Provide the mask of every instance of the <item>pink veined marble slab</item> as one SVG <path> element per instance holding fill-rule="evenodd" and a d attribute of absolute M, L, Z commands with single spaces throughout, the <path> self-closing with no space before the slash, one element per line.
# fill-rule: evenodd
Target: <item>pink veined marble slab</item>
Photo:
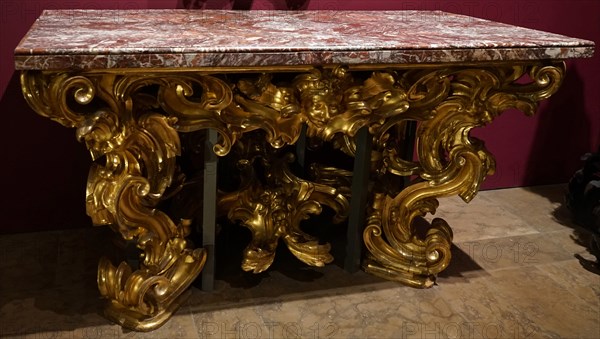
<path fill-rule="evenodd" d="M 229 67 L 342 64 L 400 64 L 555 59 L 590 57 L 595 49 L 593 42 L 535 30 L 459 15 L 436 11 L 229 11 L 204 10 L 46 10 L 37 20 L 15 50 L 15 65 L 18 70 L 37 69 L 51 70 L 68 69 L 146 68 Z"/>

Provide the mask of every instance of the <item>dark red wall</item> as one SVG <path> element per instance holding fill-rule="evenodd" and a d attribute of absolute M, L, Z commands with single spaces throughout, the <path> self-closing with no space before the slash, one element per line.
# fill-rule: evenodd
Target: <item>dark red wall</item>
<path fill-rule="evenodd" d="M 74 132 L 38 116 L 25 104 L 20 92 L 18 74 L 14 71 L 12 55 L 14 48 L 43 9 L 96 8 L 134 9 L 143 8 L 178 8 L 189 7 L 222 8 L 285 9 L 289 6 L 316 10 L 339 9 L 357 10 L 364 9 L 433 9 L 464 14 L 600 42 L 600 0 L 495 0 L 444 1 L 360 0 L 243 0 L 235 2 L 214 0 L 127 1 L 105 0 L 87 1 L 1 0 L 0 6 L 0 143 L 3 147 L 0 170 L 3 187 L 0 203 L 0 233 L 9 232 L 56 229 L 89 226 L 84 204 L 85 186 L 89 161 L 85 148 L 74 140 Z M 536 118 L 527 118 L 518 112 L 507 112 L 488 127 L 474 131 L 475 135 L 485 140 L 488 147 L 496 156 L 498 162 L 497 175 L 487 178 L 485 188 L 523 186 L 565 182 L 580 165 L 581 154 L 598 149 L 600 139 L 600 86 L 597 79 L 600 75 L 600 52 L 594 58 L 570 61 L 567 78 L 560 92 L 542 105 Z"/>

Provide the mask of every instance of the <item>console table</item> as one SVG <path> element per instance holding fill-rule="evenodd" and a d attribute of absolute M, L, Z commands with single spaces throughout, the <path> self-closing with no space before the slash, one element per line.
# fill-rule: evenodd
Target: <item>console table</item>
<path fill-rule="evenodd" d="M 438 197 L 459 195 L 466 203 L 473 199 L 485 177 L 494 172 L 495 161 L 482 142 L 470 136 L 470 129 L 483 126 L 511 107 L 532 116 L 538 103 L 558 90 L 565 73 L 564 59 L 592 56 L 595 43 L 440 11 L 320 11 L 286 12 L 271 11 L 101 10 L 45 10 L 15 50 L 15 68 L 21 71 L 22 92 L 34 111 L 76 131 L 77 139 L 85 144 L 95 161 L 88 176 L 86 210 L 95 225 L 109 225 L 125 239 L 135 241 L 141 252 L 139 268 L 124 262 L 115 267 L 107 258 L 100 261 L 97 280 L 101 295 L 109 300 L 105 316 L 125 327 L 145 331 L 163 325 L 184 299 L 185 291 L 212 258 L 211 248 L 214 243 L 214 214 L 221 215 L 250 229 L 253 238 L 244 252 L 242 269 L 257 273 L 268 269 L 280 239 L 299 260 L 316 267 L 331 262 L 330 246 L 303 231 L 299 224 L 327 207 L 335 212 L 331 222 L 348 221 L 347 269 L 360 266 L 369 273 L 416 287 L 429 287 L 450 261 L 452 230 L 444 220 L 436 218 L 426 227 L 416 227 L 414 219 L 436 211 Z M 200 156 L 206 142 L 211 143 L 215 155 L 232 159 L 235 189 L 215 188 L 212 152 Z M 305 148 L 318 149 L 324 145 L 354 160 L 353 169 L 317 162 L 305 164 Z M 202 225 L 203 244 L 193 245 L 187 238 L 194 223 Z M 195 178 L 193 171 L 205 171 L 204 185 Z"/>

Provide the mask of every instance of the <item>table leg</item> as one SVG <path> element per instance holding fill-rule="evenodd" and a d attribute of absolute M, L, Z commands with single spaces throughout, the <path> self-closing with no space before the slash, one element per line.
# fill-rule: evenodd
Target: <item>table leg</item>
<path fill-rule="evenodd" d="M 160 199 L 171 183 L 175 169 L 175 156 L 178 151 L 178 135 L 169 124 L 168 119 L 161 115 L 147 115 L 141 117 L 135 126 L 130 125 L 122 147 L 116 147 L 105 153 L 106 165 L 94 164 L 90 172 L 87 193 L 87 210 L 95 225 L 109 224 L 127 239 L 137 239 L 137 246 L 142 251 L 139 268 L 135 269 L 124 262 L 115 267 L 106 259 L 101 260 L 98 271 L 98 283 L 101 295 L 111 301 L 104 313 L 110 319 L 126 327 L 144 331 L 156 328 L 166 321 L 182 302 L 180 297 L 202 270 L 206 257 L 205 250 L 189 248 L 185 238 L 190 233 L 189 225 L 185 220 L 176 225 L 165 213 L 156 208 Z M 108 112 L 101 112 L 78 128 L 78 136 L 93 148 L 98 141 L 97 134 L 107 129 L 118 127 L 117 116 Z"/>
<path fill-rule="evenodd" d="M 482 142 L 470 136 L 470 129 L 486 125 L 508 108 L 516 108 L 530 115 L 535 112 L 537 101 L 547 98 L 559 88 L 564 72 L 564 64 L 558 64 L 511 67 L 507 66 L 410 71 L 404 74 L 401 82 L 412 85 L 407 90 L 410 108 L 404 113 L 408 120 L 418 121 L 416 136 L 418 160 L 400 158 L 389 132 L 391 127 L 385 127 L 379 137 L 379 156 L 380 166 L 374 166 L 381 179 L 373 194 L 367 224 L 363 236 L 368 253 L 363 265 L 366 271 L 385 278 L 398 281 L 412 286 L 425 288 L 433 285 L 437 274 L 449 265 L 451 255 L 452 231 L 448 224 L 440 218 L 434 218 L 425 230 L 417 229 L 414 220 L 429 213 L 434 214 L 438 204 L 437 198 L 458 195 L 467 203 L 474 198 L 484 178 L 495 171 L 495 161 Z M 383 174 L 417 177 L 412 184 L 397 193 L 389 188 Z M 530 78 L 529 83 L 517 83 L 525 74 Z"/>
<path fill-rule="evenodd" d="M 209 129 L 204 153 L 205 159 L 204 163 L 203 208 L 202 237 L 203 247 L 207 252 L 207 257 L 205 266 L 202 272 L 202 290 L 207 291 L 212 291 L 214 287 L 215 261 L 216 263 L 215 252 L 216 212 L 217 190 L 217 156 L 211 151 L 217 142 L 217 132 Z"/>
<path fill-rule="evenodd" d="M 173 119 L 149 110 L 133 112 L 127 98 L 121 103 L 106 96 L 107 106 L 88 113 L 77 114 L 69 104 L 69 96 L 74 95 L 75 105 L 91 104 L 95 92 L 112 93 L 114 77 L 103 77 L 99 86 L 89 78 L 62 73 L 46 74 L 38 72 L 26 72 L 21 76 L 26 99 L 37 112 L 50 117 L 68 126 L 77 128 L 77 138 L 85 143 L 95 161 L 89 173 L 86 197 L 86 210 L 95 225 L 109 225 L 126 239 L 137 241 L 137 246 L 141 251 L 139 268 L 133 268 L 123 260 L 116 268 L 106 257 L 100 260 L 98 271 L 98 284 L 101 295 L 109 300 L 104 314 L 113 321 L 133 330 L 146 331 L 160 327 L 182 303 L 184 293 L 201 271 L 207 257 L 204 249 L 192 249 L 186 239 L 190 232 L 190 220 L 185 219 L 176 223 L 158 207 L 163 197 L 170 195 L 172 187 L 180 186 L 173 183 L 177 169 L 176 156 L 180 154 L 180 142 L 178 133 L 173 127 Z"/>
<path fill-rule="evenodd" d="M 352 177 L 350 205 L 350 211 L 348 223 L 346 250 L 346 255 L 344 265 L 345 270 L 352 273 L 357 271 L 360 267 L 361 255 L 362 250 L 361 235 L 364 227 L 367 204 L 369 176 L 370 170 L 371 137 L 367 127 L 363 127 L 359 131 L 356 137 L 356 152 Z"/>
<path fill-rule="evenodd" d="M 156 328 L 166 321 L 179 306 L 182 294 L 200 272 L 206 259 L 205 250 L 189 248 L 185 238 L 190 233 L 189 224 L 185 221 L 176 224 L 164 213 L 157 208 L 160 198 L 171 184 L 175 170 L 175 156 L 178 152 L 178 136 L 164 116 L 151 114 L 140 117 L 135 125 L 128 126 L 127 132 L 117 132 L 113 137 L 124 138 L 121 146 L 113 147 L 102 155 L 106 158 L 105 164 L 94 163 L 90 172 L 87 191 L 87 211 L 96 225 L 110 225 L 126 239 L 137 239 L 137 246 L 142 251 L 139 268 L 135 269 L 124 262 L 115 267 L 106 258 L 100 261 L 98 272 L 98 283 L 101 295 L 110 301 L 105 313 L 110 319 L 126 327 L 144 331 Z M 101 110 L 90 117 L 77 130 L 78 136 L 91 148 L 95 148 L 101 139 L 98 135 L 109 129 L 120 130 L 117 114 Z"/>

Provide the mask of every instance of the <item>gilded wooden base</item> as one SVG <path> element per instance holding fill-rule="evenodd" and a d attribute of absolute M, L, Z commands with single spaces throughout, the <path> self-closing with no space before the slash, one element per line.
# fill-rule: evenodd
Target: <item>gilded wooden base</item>
<path fill-rule="evenodd" d="M 341 222 L 347 217 L 349 206 L 347 198 L 331 186 L 299 178 L 288 167 L 295 159 L 291 153 L 279 152 L 266 143 L 260 134 L 238 142 L 240 146 L 236 159 L 242 174 L 242 184 L 238 191 L 222 194 L 218 201 L 218 208 L 221 214 L 226 215 L 231 221 L 239 221 L 252 232 L 252 240 L 244 252 L 242 266 L 243 270 L 259 273 L 267 269 L 273 262 L 279 239 L 283 241 L 293 255 L 306 264 L 313 266 L 322 266 L 333 261 L 328 243 L 320 244 L 317 239 L 301 230 L 300 222 L 322 212 L 322 205 L 326 205 L 336 212 L 333 222 Z M 256 172 L 256 167 L 260 167 L 260 173 Z"/>
<path fill-rule="evenodd" d="M 267 269 L 272 262 L 279 238 L 297 258 L 310 265 L 320 266 L 332 261 L 328 246 L 301 231 L 299 222 L 321 212 L 322 204 L 337 212 L 336 221 L 342 221 L 349 213 L 348 171 L 313 164 L 313 181 L 293 173 L 288 166 L 294 157 L 282 148 L 297 142 L 304 127 L 307 138 L 329 142 L 348 155 L 356 154 L 355 136 L 360 128 L 367 127 L 372 138 L 369 202 L 363 238 L 367 253 L 363 266 L 369 273 L 417 287 L 429 287 L 450 261 L 452 231 L 445 221 L 435 218 L 425 230 L 415 228 L 415 218 L 435 213 L 438 197 L 460 195 L 467 203 L 474 197 L 486 175 L 494 173 L 494 159 L 481 142 L 470 136 L 470 129 L 487 124 L 506 109 L 516 108 L 531 116 L 538 102 L 556 92 L 564 75 L 563 62 L 525 64 L 496 63 L 472 65 L 381 65 L 353 67 L 290 67 L 279 69 L 123 69 L 75 72 L 24 71 L 21 78 L 24 97 L 36 112 L 77 130 L 77 138 L 85 143 L 95 161 L 89 176 L 86 202 L 88 213 L 96 225 L 109 225 L 126 239 L 135 239 L 141 252 L 139 268 L 133 269 L 123 262 L 116 268 L 105 259 L 99 264 L 98 281 L 101 294 L 110 301 L 106 313 L 111 320 L 134 330 L 150 330 L 161 326 L 178 306 L 185 290 L 201 271 L 206 258 L 203 249 L 193 249 L 188 240 L 190 220 L 175 220 L 160 208 L 163 201 L 176 195 L 187 180 L 178 167 L 181 134 L 211 128 L 221 135 L 214 150 L 217 155 L 235 154 L 242 176 L 241 186 L 235 192 L 221 192 L 217 205 L 221 213 L 249 228 L 254 236 L 244 253 L 243 269 L 257 273 Z M 417 123 L 415 157 L 401 153 L 408 121 Z M 394 184 L 396 177 L 409 177 L 413 183 L 404 188 Z"/>

